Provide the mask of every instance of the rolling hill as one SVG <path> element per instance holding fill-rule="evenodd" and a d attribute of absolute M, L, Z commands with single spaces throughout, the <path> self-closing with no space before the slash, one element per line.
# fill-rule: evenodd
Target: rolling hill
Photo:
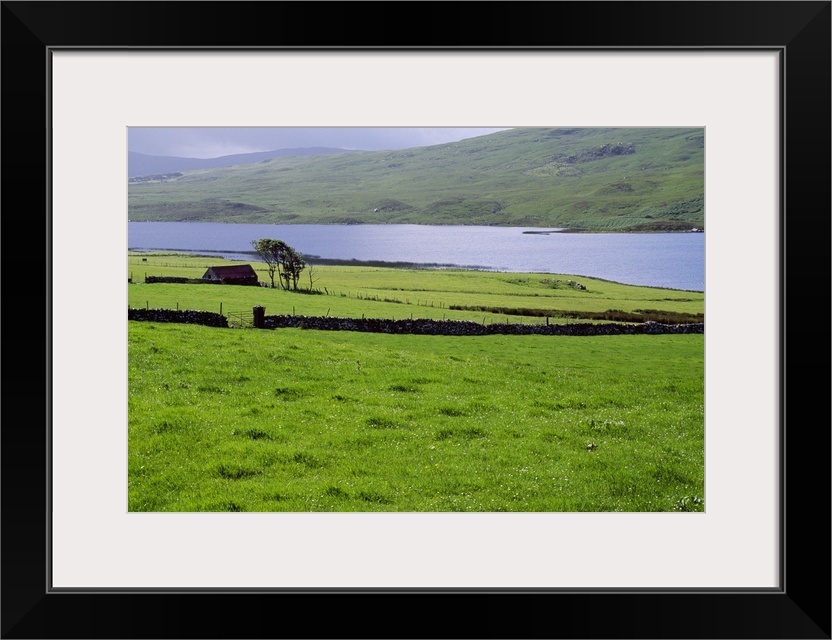
<path fill-rule="evenodd" d="M 131 221 L 199 221 L 292 224 L 356 224 L 369 223 L 462 224 L 541 227 L 600 232 L 685 231 L 704 228 L 704 128 L 518 128 L 457 142 L 395 151 L 353 151 L 320 155 L 273 156 L 252 164 L 190 170 L 129 183 L 128 216 Z"/>
<path fill-rule="evenodd" d="M 326 154 L 345 151 L 343 149 L 314 147 L 310 148 L 284 149 L 262 152 L 228 155 L 215 158 L 197 158 L 150 155 L 132 151 L 128 151 L 128 177 L 134 179 L 190 170 L 226 167 L 244 164 L 250 164 L 277 157 Z"/>

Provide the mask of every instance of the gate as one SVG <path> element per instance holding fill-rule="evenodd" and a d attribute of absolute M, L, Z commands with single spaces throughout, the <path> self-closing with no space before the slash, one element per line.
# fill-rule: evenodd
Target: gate
<path fill-rule="evenodd" d="M 251 311 L 229 311 L 225 316 L 228 322 L 229 328 L 264 328 L 265 308 L 261 306 L 254 306 Z"/>
<path fill-rule="evenodd" d="M 254 328 L 254 316 L 253 311 L 228 311 L 226 317 L 230 328 Z"/>

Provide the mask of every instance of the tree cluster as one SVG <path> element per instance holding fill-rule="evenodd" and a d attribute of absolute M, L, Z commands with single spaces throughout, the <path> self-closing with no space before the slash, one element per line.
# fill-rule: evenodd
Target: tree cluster
<path fill-rule="evenodd" d="M 275 287 L 275 275 L 277 275 L 280 286 L 284 289 L 298 289 L 298 280 L 302 271 L 307 266 L 304 258 L 294 249 L 281 240 L 263 238 L 251 242 L 252 246 L 262 260 L 266 263 L 272 287 Z"/>

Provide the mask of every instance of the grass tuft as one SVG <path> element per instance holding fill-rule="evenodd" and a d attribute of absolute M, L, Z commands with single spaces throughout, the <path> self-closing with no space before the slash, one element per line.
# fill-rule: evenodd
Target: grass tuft
<path fill-rule="evenodd" d="M 260 475 L 262 472 L 258 470 L 239 466 L 232 464 L 220 464 L 216 469 L 216 474 L 220 477 L 227 480 L 238 480 Z"/>
<path fill-rule="evenodd" d="M 371 417 L 366 420 L 366 425 L 371 428 L 376 429 L 397 429 L 401 426 L 394 421 L 388 418 L 384 417 Z"/>

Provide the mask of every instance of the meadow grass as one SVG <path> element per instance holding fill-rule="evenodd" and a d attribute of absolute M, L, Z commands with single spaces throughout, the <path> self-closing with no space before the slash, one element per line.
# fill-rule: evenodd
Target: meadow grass
<path fill-rule="evenodd" d="M 551 314 L 553 322 L 567 322 L 566 312 L 604 312 L 610 310 L 630 312 L 653 310 L 685 314 L 704 314 L 704 293 L 635 286 L 575 275 L 507 273 L 448 269 L 403 269 L 375 267 L 317 265 L 311 268 L 313 279 L 309 281 L 309 268 L 301 274 L 300 286 L 317 291 L 320 295 L 256 287 L 168 284 L 141 284 L 146 276 L 174 276 L 200 279 L 208 267 L 223 264 L 252 264 L 261 282 L 269 282 L 265 264 L 255 261 L 228 261 L 223 259 L 171 253 L 149 253 L 131 252 L 128 256 L 128 274 L 135 283 L 128 287 L 128 304 L 135 308 L 176 308 L 218 312 L 222 303 L 224 311 L 250 311 L 253 306 L 264 306 L 268 315 L 295 315 L 349 317 L 456 319 L 480 322 L 545 322 L 541 317 L 529 317 L 529 311 Z M 570 285 L 570 281 L 581 283 L 583 290 Z M 469 310 L 457 310 L 450 307 L 462 307 Z M 503 309 L 494 313 L 486 309 Z"/>
<path fill-rule="evenodd" d="M 645 511 L 702 510 L 704 486 L 704 339 L 703 335 L 563 336 L 428 336 L 282 330 L 218 329 L 188 325 L 129 322 L 129 510 L 134 511 Z M 692 314 L 704 312 L 703 293 L 629 286 L 597 279 L 555 275 L 362 267 L 313 267 L 315 295 L 256 287 L 179 284 L 139 284 L 145 275 L 199 278 L 209 266 L 235 263 L 216 258 L 170 253 L 129 253 L 129 306 L 233 312 L 265 305 L 267 315 L 285 314 L 380 318 L 443 318 L 489 322 L 541 322 L 540 318 L 449 309 L 452 305 L 587 311 L 655 309 Z M 266 281 L 265 264 L 250 262 Z M 585 290 L 567 284 L 578 279 Z"/>
<path fill-rule="evenodd" d="M 525 512 L 702 510 L 704 493 L 704 335 L 560 336 L 485 336 L 453 337 L 283 330 L 217 329 L 202 326 L 129 322 L 128 483 L 129 511 L 254 511 Z"/>

